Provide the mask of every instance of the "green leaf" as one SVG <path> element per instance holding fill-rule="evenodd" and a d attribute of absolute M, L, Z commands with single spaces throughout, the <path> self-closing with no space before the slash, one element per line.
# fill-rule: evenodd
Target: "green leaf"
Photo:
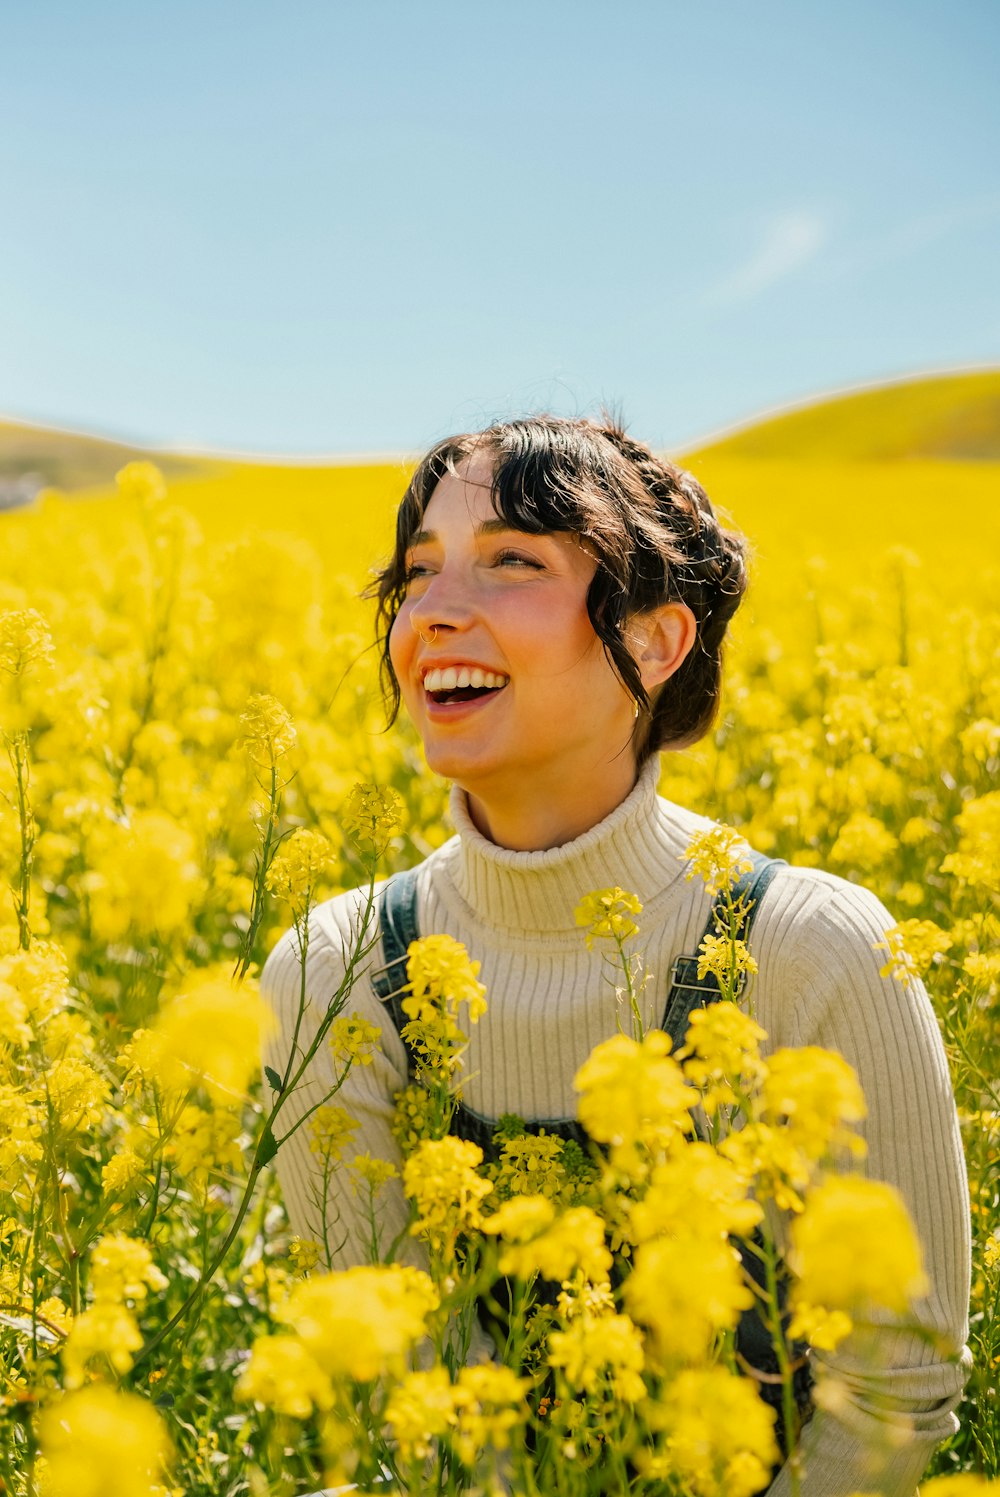
<path fill-rule="evenodd" d="M 279 1093 L 283 1090 L 283 1084 L 280 1076 L 275 1069 L 269 1066 L 264 1066 L 264 1073 L 273 1090 Z"/>
<path fill-rule="evenodd" d="M 256 1159 L 258 1166 L 262 1167 L 269 1163 L 275 1157 L 278 1150 L 278 1145 L 272 1129 L 269 1125 L 263 1133 L 257 1151 Z"/>

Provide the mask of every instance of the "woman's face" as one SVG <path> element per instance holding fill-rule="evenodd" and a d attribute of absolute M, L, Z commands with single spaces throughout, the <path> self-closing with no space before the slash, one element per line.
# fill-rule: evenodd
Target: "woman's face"
<path fill-rule="evenodd" d="M 564 532 L 536 535 L 511 530 L 497 517 L 491 502 L 491 460 L 481 452 L 464 461 L 436 486 L 408 555 L 411 581 L 390 636 L 390 654 L 406 707 L 421 736 L 429 766 L 490 806 L 491 799 L 549 794 L 559 799 L 582 795 L 609 773 L 627 777 L 626 792 L 635 778 L 632 701 L 612 669 L 587 615 L 586 595 L 597 564 L 592 555 Z"/>

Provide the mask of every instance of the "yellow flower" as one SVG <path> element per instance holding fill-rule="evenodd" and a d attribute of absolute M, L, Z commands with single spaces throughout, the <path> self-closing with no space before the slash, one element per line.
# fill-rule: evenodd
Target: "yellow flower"
<path fill-rule="evenodd" d="M 538 1236 L 554 1222 L 556 1215 L 555 1207 L 550 1199 L 541 1195 L 522 1195 L 503 1203 L 496 1212 L 483 1220 L 481 1230 L 485 1233 L 502 1237 L 509 1242 L 523 1244 Z"/>
<path fill-rule="evenodd" d="M 64 953 L 54 942 L 34 940 L 29 951 L 18 951 L 0 957 L 0 981 L 11 986 L 20 996 L 31 1016 L 40 1024 L 65 1007 L 69 998 L 69 982 L 67 961 Z"/>
<path fill-rule="evenodd" d="M 721 1155 L 735 1164 L 742 1173 L 754 1178 L 756 1197 L 771 1198 L 781 1211 L 797 1212 L 802 1209 L 802 1194 L 814 1175 L 814 1164 L 798 1145 L 786 1126 L 751 1121 L 722 1139 L 718 1147 Z"/>
<path fill-rule="evenodd" d="M 250 1357 L 237 1383 L 236 1392 L 238 1398 L 259 1403 L 281 1414 L 298 1419 L 307 1419 L 315 1408 L 325 1410 L 333 1403 L 333 1391 L 330 1377 L 315 1359 L 302 1340 L 291 1334 L 259 1337 L 254 1344 Z"/>
<path fill-rule="evenodd" d="M 164 1155 L 167 1162 L 174 1166 L 179 1177 L 190 1187 L 197 1185 L 204 1190 L 210 1178 L 216 1178 L 241 1169 L 243 1162 L 239 1141 L 241 1123 L 239 1111 L 226 1108 L 217 1108 L 210 1111 L 196 1105 L 187 1105 L 179 1112 L 165 1146 Z"/>
<path fill-rule="evenodd" d="M 409 1018 L 423 1022 L 432 1021 L 444 1005 L 453 1015 L 462 1003 L 468 1004 L 468 1017 L 474 1024 L 486 1010 L 485 987 L 476 980 L 481 966 L 478 961 L 471 961 L 465 948 L 461 943 L 446 935 L 432 935 L 411 943 L 408 949 L 407 976 L 408 995 L 402 1002 L 403 1011 Z"/>
<path fill-rule="evenodd" d="M 962 969 L 972 980 L 974 985 L 986 991 L 991 990 L 1000 980 L 1000 951 L 985 952 L 981 951 L 968 954 L 963 960 Z"/>
<path fill-rule="evenodd" d="M 125 938 L 130 931 L 155 932 L 165 938 L 181 932 L 190 918 L 192 906 L 204 895 L 205 880 L 198 861 L 195 842 L 191 832 L 174 817 L 157 810 L 139 810 L 126 821 L 106 820 L 91 836 L 88 846 L 89 868 L 83 879 L 94 935 L 107 943 Z"/>
<path fill-rule="evenodd" d="M 757 974 L 758 967 L 745 942 L 740 939 L 731 940 L 727 937 L 718 937 L 708 933 L 701 941 L 698 954 L 698 977 L 701 981 L 709 972 L 718 979 L 725 992 L 735 993 L 743 976 Z"/>
<path fill-rule="evenodd" d="M 93 1386 L 56 1400 L 43 1411 L 39 1419 L 39 1441 L 44 1460 L 44 1497 L 152 1497 L 157 1482 L 165 1477 L 172 1452 L 165 1425 L 153 1407 L 139 1396 L 118 1393 L 105 1386 Z"/>
<path fill-rule="evenodd" d="M 519 1377 L 507 1366 L 488 1363 L 461 1368 L 452 1393 L 455 1412 L 455 1425 L 452 1441 L 459 1458 L 466 1466 L 472 1467 L 483 1452 L 503 1451 L 510 1447 L 512 1430 L 524 1423 L 527 1415 L 525 1393 L 529 1385 L 528 1381 Z"/>
<path fill-rule="evenodd" d="M 646 1241 L 637 1249 L 634 1268 L 624 1283 L 625 1304 L 633 1319 L 650 1328 L 659 1354 L 670 1362 L 695 1363 L 706 1357 L 718 1330 L 735 1328 L 741 1313 L 754 1303 L 753 1294 L 745 1282 L 739 1253 L 723 1238 L 685 1233 Z"/>
<path fill-rule="evenodd" d="M 48 1097 L 60 1126 L 68 1130 L 84 1132 L 100 1122 L 109 1099 L 110 1089 L 108 1081 L 97 1073 L 87 1062 L 73 1056 L 68 1056 L 54 1063 L 46 1073 L 45 1084 Z"/>
<path fill-rule="evenodd" d="M 995 791 L 966 803 L 957 818 L 960 837 L 957 851 L 947 856 L 941 864 L 942 871 L 953 874 L 958 880 L 973 887 L 995 891 L 1000 885 L 1000 791 Z"/>
<path fill-rule="evenodd" d="M 313 1114 L 308 1124 L 310 1150 L 330 1162 L 341 1159 L 344 1148 L 357 1128 L 357 1121 L 343 1108 L 334 1104 L 322 1104 Z"/>
<path fill-rule="evenodd" d="M 183 991 L 163 1005 L 151 1032 L 151 1053 L 146 1065 L 161 1086 L 169 1090 L 185 1090 L 202 1085 L 216 1103 L 229 1106 L 240 1104 L 258 1070 L 262 1037 L 276 1022 L 260 996 L 245 984 L 238 986 L 229 978 L 208 974 L 192 974 Z"/>
<path fill-rule="evenodd" d="M 773 1428 L 775 1415 L 761 1400 L 752 1382 L 718 1366 L 682 1372 L 668 1384 L 655 1410 L 655 1423 L 664 1435 L 653 1456 L 642 1461 L 643 1474 L 654 1477 L 673 1477 L 698 1497 L 748 1497 L 765 1487 L 779 1455 Z"/>
<path fill-rule="evenodd" d="M 1000 1487 L 1000 1483 L 972 1472 L 963 1472 L 938 1477 L 925 1482 L 920 1488 L 920 1497 L 995 1497 Z"/>
<path fill-rule="evenodd" d="M 383 789 L 373 784 L 358 783 L 353 788 L 340 819 L 344 830 L 355 842 L 363 854 L 378 855 L 384 851 L 400 823 L 402 806 L 399 796 L 392 789 Z"/>
<path fill-rule="evenodd" d="M 38 664 L 51 665 L 53 654 L 52 639 L 48 624 L 41 614 L 33 608 L 0 612 L 0 670 L 15 677 L 23 675 L 30 666 Z"/>
<path fill-rule="evenodd" d="M 318 1264 L 321 1253 L 321 1245 L 314 1240 L 295 1237 L 290 1242 L 288 1252 L 296 1274 L 307 1274 Z"/>
<path fill-rule="evenodd" d="M 892 976 L 902 983 L 924 976 L 935 962 L 937 957 L 950 949 L 954 943 L 951 936 L 931 920 L 911 919 L 897 923 L 886 930 L 884 942 L 875 944 L 874 949 L 887 951 L 890 959 L 879 969 L 882 977 Z"/>
<path fill-rule="evenodd" d="M 500 1273 L 528 1279 L 536 1273 L 560 1283 L 569 1280 L 579 1273 L 590 1283 L 607 1283 L 613 1259 L 605 1244 L 604 1223 L 594 1211 L 586 1207 L 572 1207 L 556 1217 L 549 1201 L 539 1196 L 518 1198 L 504 1204 L 497 1213 L 483 1224 L 483 1231 L 501 1235 L 506 1244 L 499 1261 Z"/>
<path fill-rule="evenodd" d="M 348 1015 L 341 1015 L 334 1019 L 329 1031 L 328 1042 L 339 1069 L 348 1062 L 354 1064 L 371 1065 L 374 1053 L 380 1041 L 381 1031 L 379 1027 L 372 1024 L 355 1011 Z"/>
<path fill-rule="evenodd" d="M 119 494 L 126 502 L 136 502 L 143 505 L 155 504 L 165 498 L 167 490 L 165 480 L 161 471 L 154 463 L 144 460 L 134 460 L 123 466 L 114 476 Z"/>
<path fill-rule="evenodd" d="M 388 1182 L 398 1177 L 396 1166 L 388 1161 L 376 1158 L 367 1153 L 355 1155 L 350 1164 L 352 1190 L 357 1193 L 363 1184 L 373 1196 Z"/>
<path fill-rule="evenodd" d="M 267 890 L 299 912 L 306 910 L 312 902 L 317 885 L 328 871 L 334 859 L 334 850 L 327 838 L 317 831 L 299 828 L 283 841 L 274 857 L 265 879 Z"/>
<path fill-rule="evenodd" d="M 833 1176 L 810 1192 L 803 1212 L 792 1221 L 788 1262 L 796 1277 L 792 1295 L 793 1307 L 801 1304 L 850 1314 L 876 1307 L 904 1314 L 914 1300 L 928 1293 L 929 1284 L 923 1268 L 921 1246 L 901 1195 L 888 1184 L 855 1176 Z"/>
<path fill-rule="evenodd" d="M 653 1170 L 648 1191 L 642 1199 L 630 1204 L 629 1214 L 635 1242 L 643 1242 L 655 1237 L 686 1231 L 707 1237 L 748 1236 L 763 1218 L 762 1208 L 751 1196 L 752 1176 L 721 1155 L 708 1143 L 695 1140 Z"/>
<path fill-rule="evenodd" d="M 453 1385 L 444 1366 L 436 1366 L 426 1371 L 410 1372 L 394 1387 L 386 1406 L 385 1417 L 404 1461 L 424 1460 L 433 1452 L 433 1440 L 443 1437 L 455 1422 L 455 1402 Z"/>
<path fill-rule="evenodd" d="M 142 1346 L 142 1337 L 134 1316 L 122 1303 L 102 1298 L 75 1318 L 62 1352 L 65 1386 L 70 1389 L 79 1388 L 84 1381 L 86 1370 L 94 1359 L 106 1360 L 120 1376 L 131 1370 L 134 1360 L 133 1353 Z"/>
<path fill-rule="evenodd" d="M 609 939 L 620 945 L 638 932 L 639 927 L 631 917 L 642 912 L 642 904 L 635 895 L 616 886 L 588 893 L 575 908 L 575 919 L 577 926 L 587 927 L 586 940 L 587 948 L 592 950 L 595 940 Z"/>
<path fill-rule="evenodd" d="M 453 1243 L 459 1234 L 481 1226 L 480 1205 L 492 1191 L 492 1184 L 476 1173 L 477 1166 L 483 1162 L 482 1150 L 476 1145 L 450 1135 L 438 1140 L 426 1140 L 420 1143 L 406 1161 L 403 1168 L 403 1183 L 406 1194 L 415 1203 L 417 1218 L 410 1230 L 413 1235 L 425 1238 L 440 1250 Z"/>
<path fill-rule="evenodd" d="M 91 1256 L 90 1284 L 96 1300 L 118 1302 L 129 1300 L 141 1303 L 146 1298 L 149 1287 L 160 1291 L 167 1286 L 167 1280 L 153 1262 L 148 1243 L 119 1234 L 103 1237 L 96 1243 Z"/>
<path fill-rule="evenodd" d="M 868 872 L 878 869 L 889 859 L 898 846 L 897 839 L 882 822 L 863 811 L 855 811 L 841 828 L 830 852 L 830 860 L 842 866 Z"/>
<path fill-rule="evenodd" d="M 143 1159 L 132 1149 L 127 1147 L 121 1149 L 103 1166 L 101 1174 L 104 1195 L 112 1195 L 127 1189 L 142 1177 L 144 1166 Z"/>
<path fill-rule="evenodd" d="M 753 866 L 749 847 L 744 837 L 735 829 L 724 824 L 714 824 L 692 837 L 683 856 L 691 865 L 685 876 L 688 880 L 701 876 L 710 895 L 714 895 L 731 886 L 741 873 L 750 871 Z"/>
<path fill-rule="evenodd" d="M 415 1268 L 392 1266 L 354 1267 L 339 1273 L 313 1276 L 293 1288 L 286 1302 L 276 1314 L 291 1327 L 315 1360 L 330 1377 L 369 1381 L 386 1372 L 400 1373 L 405 1355 L 425 1332 L 427 1316 L 439 1305 L 439 1296 L 429 1277 Z"/>
<path fill-rule="evenodd" d="M 248 704 L 240 719 L 241 733 L 240 742 L 254 767 L 265 772 L 276 770 L 278 765 L 295 747 L 297 735 L 292 719 L 277 699 L 265 692 L 250 696 Z"/>
<path fill-rule="evenodd" d="M 702 1104 L 710 1117 L 723 1105 L 734 1105 L 748 1095 L 764 1070 L 758 1048 L 767 1035 L 760 1026 L 732 1002 L 720 1001 L 691 1013 L 684 1046 L 678 1053 L 686 1079 L 702 1092 Z"/>
<path fill-rule="evenodd" d="M 865 1145 L 850 1126 L 866 1118 L 867 1109 L 856 1073 L 840 1054 L 814 1046 L 777 1049 L 769 1058 L 760 1093 L 764 1119 L 770 1123 L 782 1123 L 787 1127 L 791 1141 L 811 1160 L 819 1161 L 832 1150 L 845 1149 L 855 1157 L 865 1154 Z"/>
<path fill-rule="evenodd" d="M 816 1350 L 833 1351 L 852 1331 L 853 1323 L 850 1317 L 841 1310 L 830 1311 L 798 1301 L 788 1327 L 789 1338 L 805 1340 Z"/>
<path fill-rule="evenodd" d="M 412 1084 L 393 1094 L 394 1112 L 391 1125 L 392 1133 L 404 1156 L 412 1152 L 421 1141 L 432 1136 L 436 1119 L 434 1099 L 424 1085 Z"/>
<path fill-rule="evenodd" d="M 560 1138 L 542 1133 L 538 1135 L 523 1134 L 503 1141 L 498 1162 L 493 1174 L 494 1183 L 499 1197 L 523 1195 L 542 1195 L 554 1201 L 564 1200 L 571 1193 L 572 1185 L 562 1164 L 564 1145 Z"/>
<path fill-rule="evenodd" d="M 959 740 L 965 752 L 982 764 L 987 764 L 991 758 L 1000 757 L 1000 723 L 987 718 L 982 718 L 971 724 L 959 734 Z"/>
<path fill-rule="evenodd" d="M 679 1064 L 669 1055 L 670 1040 L 663 1032 L 654 1029 L 639 1042 L 620 1034 L 598 1045 L 577 1072 L 573 1085 L 580 1094 L 578 1118 L 593 1139 L 611 1145 L 611 1164 L 627 1172 L 645 1169 L 644 1150 L 651 1155 L 671 1149 L 690 1128 L 690 1110 L 698 1103 L 697 1093 L 685 1083 Z"/>
<path fill-rule="evenodd" d="M 27 1008 L 22 996 L 14 987 L 0 979 L 0 1043 L 21 1049 L 31 1043 L 32 1032 L 27 1022 Z"/>
<path fill-rule="evenodd" d="M 615 1314 L 594 1316 L 585 1312 L 573 1319 L 565 1330 L 551 1332 L 548 1343 L 548 1361 L 553 1368 L 561 1369 L 571 1389 L 593 1395 L 603 1383 L 612 1398 L 633 1403 L 644 1397 L 646 1391 L 642 1376 L 645 1359 L 641 1334 L 629 1316 Z"/>

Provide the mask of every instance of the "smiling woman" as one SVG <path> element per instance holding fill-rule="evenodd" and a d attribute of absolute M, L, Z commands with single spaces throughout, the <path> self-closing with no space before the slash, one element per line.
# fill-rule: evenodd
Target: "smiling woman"
<path fill-rule="evenodd" d="M 386 683 L 395 707 L 401 696 L 423 739 L 430 768 L 465 785 L 476 827 L 504 846 L 526 850 L 562 845 L 621 803 L 653 749 L 702 737 L 718 706 L 722 637 L 746 585 L 743 540 L 719 526 L 706 496 L 690 476 L 660 461 L 617 429 L 539 418 L 440 443 L 421 464 L 400 507 L 395 552 L 378 585 Z M 504 687 L 494 695 L 474 694 L 473 669 L 503 674 Z M 441 686 L 458 690 L 461 670 L 469 670 L 468 696 L 447 698 Z M 453 681 L 427 686 L 429 671 L 455 669 Z"/>
<path fill-rule="evenodd" d="M 394 1021 L 393 986 L 378 975 L 420 931 L 454 936 L 480 964 L 490 1006 L 470 1038 L 456 1132 L 487 1147 L 502 1116 L 516 1113 L 533 1130 L 564 1138 L 576 1115 L 574 1081 L 592 1051 L 615 1034 L 618 1020 L 601 953 L 582 942 L 573 912 L 588 891 L 628 892 L 642 914 L 643 964 L 662 987 L 645 991 L 652 1024 L 685 1039 L 675 1013 L 677 960 L 697 949 L 712 909 L 711 894 L 683 874 L 691 838 L 713 832 L 713 823 L 658 796 L 659 750 L 677 750 L 705 735 L 718 708 L 724 636 L 746 586 L 745 543 L 721 525 L 699 484 L 612 425 L 540 416 L 449 439 L 433 449 L 418 468 L 399 508 L 395 551 L 375 585 L 387 699 L 393 717 L 403 703 L 421 735 L 430 769 L 454 781 L 450 811 L 458 835 L 379 893 L 385 956 L 353 988 L 352 1003 L 382 1037 L 371 1065 L 352 1067 L 339 1097 L 357 1124 L 356 1153 L 401 1165 L 393 1129 L 394 1099 L 406 1088 L 413 1058 Z M 811 1046 L 837 1050 L 857 1072 L 868 1104 L 866 1171 L 900 1190 L 924 1243 L 931 1290 L 907 1326 L 884 1324 L 874 1338 L 812 1351 L 812 1367 L 829 1394 L 804 1425 L 799 1449 L 804 1497 L 843 1497 L 858 1490 L 910 1497 L 935 1444 L 954 1430 L 969 1284 L 966 1190 L 954 1103 L 936 1022 L 920 980 L 893 975 L 876 953 L 893 919 L 868 891 L 816 869 L 755 858 L 753 1017 L 766 1033 L 765 1052 Z M 408 1209 L 399 1180 L 384 1185 L 375 1219 L 358 1197 L 328 1180 L 300 1127 L 280 1150 L 277 1163 L 292 1223 L 339 1268 L 368 1260 L 373 1239 L 407 1241 Z M 262 984 L 280 1022 L 268 1061 L 278 1069 L 341 980 L 365 895 L 352 890 L 314 910 L 305 958 L 296 932 L 282 938 L 267 963 Z M 288 1107 L 303 1119 L 334 1081 L 328 1059 L 320 1057 Z M 797 1488 L 790 1461 L 772 1483 L 775 1497 Z"/>

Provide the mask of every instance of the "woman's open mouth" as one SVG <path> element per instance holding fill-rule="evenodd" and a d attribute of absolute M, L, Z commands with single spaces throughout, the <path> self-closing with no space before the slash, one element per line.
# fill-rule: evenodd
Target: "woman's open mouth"
<path fill-rule="evenodd" d="M 510 678 L 504 674 L 485 671 L 479 667 L 457 667 L 435 668 L 427 672 L 423 680 L 424 691 L 436 705 L 444 705 L 482 700 L 496 695 L 506 687 Z"/>

